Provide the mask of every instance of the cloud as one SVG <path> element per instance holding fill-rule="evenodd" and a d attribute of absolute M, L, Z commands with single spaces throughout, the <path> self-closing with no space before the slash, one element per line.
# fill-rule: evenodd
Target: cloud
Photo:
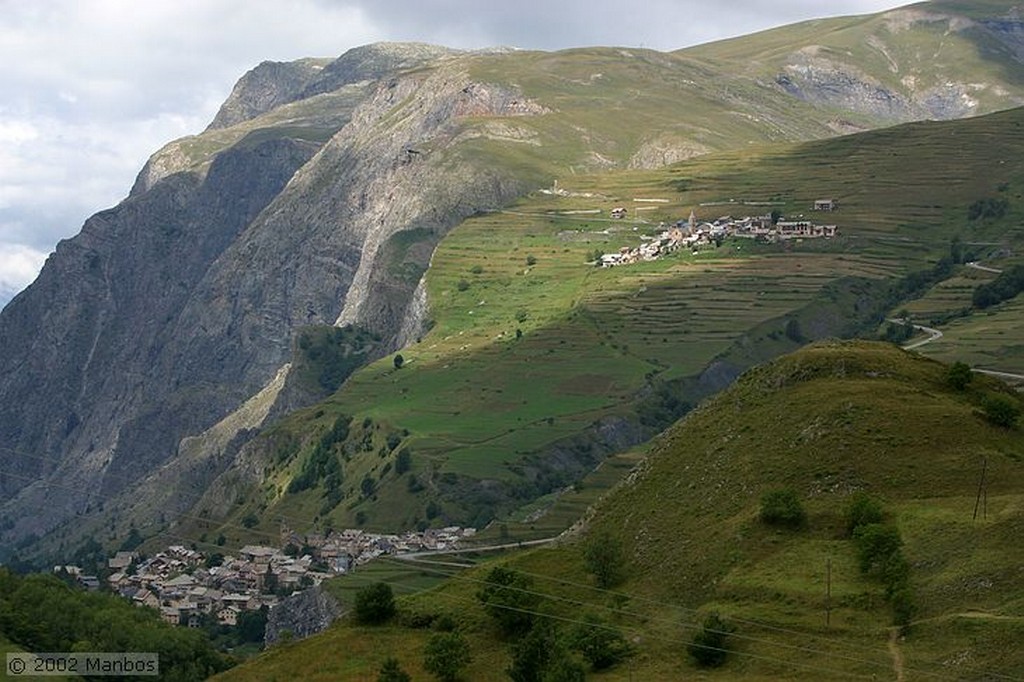
<path fill-rule="evenodd" d="M 10 244 L 0 242 L 0 309 L 4 306 L 10 298 L 33 281 L 41 268 L 47 254 L 20 244 Z"/>
<path fill-rule="evenodd" d="M 593 45 L 645 46 L 653 49 L 670 50 L 826 15 L 856 14 L 872 12 L 894 7 L 901 3 L 884 0 L 833 0 L 826 4 L 816 0 L 735 0 L 731 2 L 710 2 L 706 0 L 647 0 L 641 3 L 622 0 L 564 0 L 552 3 L 547 0 L 519 0 L 515 2 L 482 3 L 477 0 L 438 0 L 412 3 L 407 0 L 376 0 L 365 4 L 367 17 L 373 22 L 404 34 L 415 33 L 433 41 L 457 47 L 481 47 L 500 44 L 532 49 L 556 49 Z"/>
<path fill-rule="evenodd" d="M 675 48 L 822 14 L 819 0 L 739 0 L 729 3 L 688 0 L 588 0 L 492 2 L 473 0 L 191 0 L 144 2 L 133 0 L 48 0 L 44 2 L 0 0 L 0 181 L 0 243 L 35 254 L 48 253 L 59 239 L 74 235 L 88 216 L 123 199 L 148 156 L 168 141 L 203 130 L 242 73 L 264 60 L 285 61 L 307 56 L 336 56 L 354 46 L 380 40 L 414 40 L 467 48 L 501 45 L 546 49 L 599 44 Z M 867 12 L 895 5 L 881 0 L 833 0 L 826 10 L 832 14 Z M 24 261 L 0 259 L 0 282 L 25 282 Z"/>

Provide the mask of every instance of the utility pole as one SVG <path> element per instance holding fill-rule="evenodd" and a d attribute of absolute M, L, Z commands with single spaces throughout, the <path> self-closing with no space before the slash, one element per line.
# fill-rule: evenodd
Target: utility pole
<path fill-rule="evenodd" d="M 987 516 L 987 495 L 986 484 L 987 462 L 987 456 L 983 458 L 983 466 L 976 499 L 972 520 L 976 520 L 979 506 L 984 491 L 985 494 L 985 506 L 986 508 L 983 513 Z"/>
<path fill-rule="evenodd" d="M 831 597 L 831 557 L 827 558 L 826 571 L 826 597 L 825 601 L 826 619 L 826 628 L 830 628 Z"/>

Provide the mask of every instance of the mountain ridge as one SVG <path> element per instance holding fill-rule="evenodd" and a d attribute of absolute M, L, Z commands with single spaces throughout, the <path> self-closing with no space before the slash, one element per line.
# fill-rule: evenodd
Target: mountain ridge
<path fill-rule="evenodd" d="M 148 161 L 125 202 L 90 219 L 79 236 L 61 243 L 36 282 L 0 312 L 0 343 L 9 351 L 0 361 L 0 441 L 6 466 L 1 479 L 4 548 L 102 506 L 111 517 L 131 499 L 131 482 L 148 480 L 159 490 L 161 466 L 182 455 L 186 440 L 205 433 L 272 383 L 291 358 L 297 330 L 304 325 L 354 323 L 382 337 L 379 356 L 420 335 L 429 314 L 423 304 L 422 279 L 439 240 L 467 217 L 505 206 L 528 191 L 548 186 L 561 175 L 619 167 L 659 165 L 720 149 L 745 148 L 752 142 L 817 138 L 835 134 L 837 116 L 852 126 L 877 126 L 894 119 L 792 96 L 776 83 L 714 65 L 708 54 L 667 54 L 635 49 L 591 48 L 552 53 L 492 51 L 470 53 L 418 46 L 360 48 L 336 60 L 304 60 L 288 66 L 262 65 L 239 81 L 238 91 L 205 132 L 168 144 Z M 223 439 L 196 461 L 196 480 L 208 483 L 232 456 Z M 981 110 L 1020 99 L 1019 63 L 999 84 L 1007 93 L 978 104 Z M 79 480 L 78 492 L 50 505 L 51 485 Z"/>

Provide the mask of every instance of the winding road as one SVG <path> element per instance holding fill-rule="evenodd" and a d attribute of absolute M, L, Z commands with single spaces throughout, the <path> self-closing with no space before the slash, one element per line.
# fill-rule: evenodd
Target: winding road
<path fill-rule="evenodd" d="M 901 347 L 905 350 L 910 350 L 915 349 L 943 337 L 943 334 L 940 330 L 922 325 L 912 324 L 913 328 L 916 330 L 922 331 L 930 335 L 928 338 L 916 341 Z M 905 320 L 895 319 L 888 319 L 887 321 L 894 324 L 905 324 Z"/>
<path fill-rule="evenodd" d="M 1001 274 L 1003 270 L 981 265 L 975 261 L 964 264 L 968 267 L 981 271 L 990 273 Z"/>
<path fill-rule="evenodd" d="M 429 550 L 390 555 L 390 558 L 406 561 L 415 561 L 424 557 L 443 555 L 447 555 L 482 552 L 517 548 L 547 544 L 556 540 L 559 536 L 547 538 L 484 546 L 466 546 L 455 549 Z"/>

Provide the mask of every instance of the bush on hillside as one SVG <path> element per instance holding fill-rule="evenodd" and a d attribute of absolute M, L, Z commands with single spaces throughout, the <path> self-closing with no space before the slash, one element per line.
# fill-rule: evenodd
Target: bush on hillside
<path fill-rule="evenodd" d="M 853 536 L 858 549 L 858 560 L 861 571 L 866 574 L 875 573 L 881 574 L 886 564 L 892 560 L 894 556 L 900 552 L 903 543 L 899 531 L 895 526 L 879 523 L 872 523 L 858 527 L 855 531 Z"/>
<path fill-rule="evenodd" d="M 462 635 L 457 632 L 444 632 L 432 635 L 425 646 L 424 653 L 424 668 L 442 682 L 454 682 L 458 679 L 463 668 L 471 662 L 472 658 L 468 644 Z"/>
<path fill-rule="evenodd" d="M 735 627 L 725 621 L 716 613 L 711 613 L 706 618 L 702 626 L 695 634 L 687 649 L 688 654 L 698 666 L 708 668 L 716 668 L 722 666 L 726 661 L 729 651 L 727 642 L 729 635 L 735 631 Z"/>
<path fill-rule="evenodd" d="M 406 448 L 402 448 L 398 453 L 395 460 L 395 473 L 400 476 L 411 469 L 412 462 L 410 449 Z"/>
<path fill-rule="evenodd" d="M 510 664 L 505 673 L 514 682 L 531 682 L 535 680 L 544 680 L 551 665 L 558 660 L 565 657 L 566 653 L 561 643 L 556 629 L 550 620 L 543 619 L 534 623 L 527 633 L 510 646 Z"/>
<path fill-rule="evenodd" d="M 879 524 L 883 521 L 884 511 L 880 501 L 864 493 L 859 493 L 854 496 L 849 505 L 846 516 L 848 534 L 852 537 L 860 527 L 875 524 Z"/>
<path fill-rule="evenodd" d="M 1007 428 L 1014 428 L 1022 410 L 1017 402 L 1009 396 L 996 394 L 986 397 L 982 404 L 983 413 L 988 421 L 995 425 Z"/>
<path fill-rule="evenodd" d="M 484 609 L 496 622 L 504 635 L 518 635 L 527 632 L 533 624 L 533 612 L 539 603 L 541 597 L 532 591 L 533 584 L 529 577 L 508 568 L 497 566 L 491 570 L 486 579 L 486 586 L 477 592 L 477 597 L 483 605 Z"/>
<path fill-rule="evenodd" d="M 1004 198 L 989 197 L 977 200 L 968 207 L 967 214 L 968 221 L 975 221 L 981 219 L 998 219 L 1004 217 L 1009 207 L 1009 201 Z"/>
<path fill-rule="evenodd" d="M 411 678 L 401 667 L 397 659 L 393 657 L 388 657 L 384 662 L 378 675 L 377 682 L 411 682 Z"/>
<path fill-rule="evenodd" d="M 571 648 L 580 652 L 595 672 L 612 667 L 632 654 L 632 650 L 628 642 L 617 627 L 592 614 L 585 614 L 569 635 L 568 641 Z"/>
<path fill-rule="evenodd" d="M 949 366 L 946 371 L 945 379 L 947 384 L 954 389 L 958 391 L 964 391 L 973 378 L 973 374 L 969 365 L 958 361 Z"/>
<path fill-rule="evenodd" d="M 802 343 L 806 340 L 803 334 L 801 326 L 799 322 L 796 318 L 790 318 L 785 325 L 784 332 L 788 339 L 796 343 Z"/>
<path fill-rule="evenodd" d="M 606 531 L 601 531 L 593 535 L 587 542 L 584 549 L 584 560 L 587 571 L 594 575 L 598 586 L 602 588 L 614 587 L 624 581 L 626 574 L 625 566 L 626 556 L 621 541 Z"/>
<path fill-rule="evenodd" d="M 359 623 L 373 625 L 385 623 L 395 615 L 396 607 L 392 588 L 386 583 L 378 582 L 360 589 L 357 593 L 355 599 L 354 611 L 356 619 Z"/>
<path fill-rule="evenodd" d="M 790 488 L 783 488 L 765 493 L 761 499 L 760 517 L 763 522 L 769 525 L 797 528 L 803 526 L 806 521 L 806 514 L 795 491 Z"/>

